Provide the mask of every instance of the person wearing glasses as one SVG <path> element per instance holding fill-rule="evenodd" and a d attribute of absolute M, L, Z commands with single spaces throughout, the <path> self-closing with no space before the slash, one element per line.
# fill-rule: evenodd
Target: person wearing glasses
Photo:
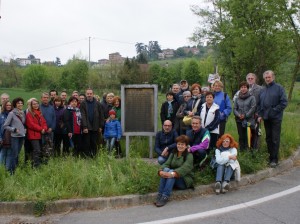
<path fill-rule="evenodd" d="M 183 98 L 183 102 L 180 106 L 178 110 L 177 109 L 176 117 L 178 121 L 178 126 L 179 127 L 175 128 L 180 135 L 182 135 L 186 134 L 187 126 L 183 123 L 184 112 L 186 109 L 188 101 L 190 100 L 192 96 L 190 91 L 186 91 L 182 93 Z"/>
<path fill-rule="evenodd" d="M 238 144 L 230 134 L 223 134 L 218 140 L 216 144 L 217 148 L 215 151 L 216 165 L 216 177 L 215 190 L 216 194 L 222 193 L 226 193 L 229 189 L 230 187 L 229 183 L 232 176 L 234 172 L 239 166 L 239 164 L 237 160 L 237 152 Z"/>
<path fill-rule="evenodd" d="M 176 147 L 176 139 L 178 136 L 177 132 L 173 129 L 172 128 L 172 122 L 169 120 L 165 120 L 163 124 L 163 130 L 158 132 L 156 135 L 155 144 L 155 151 L 158 155 L 158 162 L 160 165 L 164 164 L 167 160 L 169 156 L 169 155 Z"/>

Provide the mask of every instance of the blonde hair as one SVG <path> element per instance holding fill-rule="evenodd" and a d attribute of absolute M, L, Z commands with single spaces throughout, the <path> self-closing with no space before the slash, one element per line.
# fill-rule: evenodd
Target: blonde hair
<path fill-rule="evenodd" d="M 216 80 L 213 84 L 214 87 L 216 83 L 217 84 L 220 85 L 221 89 L 222 88 L 224 87 L 223 83 L 219 80 Z"/>

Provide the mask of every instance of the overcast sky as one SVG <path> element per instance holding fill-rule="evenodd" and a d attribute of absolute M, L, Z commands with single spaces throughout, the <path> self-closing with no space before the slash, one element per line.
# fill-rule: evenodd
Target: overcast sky
<path fill-rule="evenodd" d="M 89 37 L 91 37 L 91 61 L 96 61 L 103 58 L 108 59 L 108 53 L 118 52 L 124 57 L 131 57 L 136 55 L 135 47 L 135 43 L 140 42 L 147 44 L 151 40 L 158 41 L 162 49 L 169 48 L 176 49 L 181 46 L 194 45 L 187 40 L 192 34 L 199 21 L 198 17 L 193 14 L 190 9 L 190 5 L 200 5 L 205 7 L 205 0 L 106 0 L 0 0 L 0 14 L 2 18 L 0 20 L 0 59 L 7 61 L 12 57 L 17 58 L 27 58 L 30 53 L 44 61 L 54 61 L 57 56 L 64 63 L 74 55 L 79 56 L 88 60 L 89 52 Z"/>

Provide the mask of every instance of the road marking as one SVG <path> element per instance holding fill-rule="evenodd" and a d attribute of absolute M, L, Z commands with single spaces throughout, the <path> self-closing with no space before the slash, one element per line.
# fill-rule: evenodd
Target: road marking
<path fill-rule="evenodd" d="M 300 185 L 297 186 L 289 189 L 272 195 L 267 196 L 262 198 L 247 202 L 235 205 L 222 208 L 194 214 L 176 217 L 172 218 L 153 221 L 141 223 L 138 224 L 162 224 L 177 223 L 181 223 L 197 219 L 205 218 L 210 216 L 219 215 L 225 213 L 230 212 L 241 209 L 246 208 L 253 206 L 272 200 L 291 194 L 296 192 L 300 190 Z"/>

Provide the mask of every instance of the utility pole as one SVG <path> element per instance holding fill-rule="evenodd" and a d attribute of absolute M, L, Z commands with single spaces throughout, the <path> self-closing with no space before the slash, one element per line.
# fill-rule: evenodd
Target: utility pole
<path fill-rule="evenodd" d="M 89 37 L 89 68 L 91 66 L 90 61 L 90 43 L 91 37 Z"/>

